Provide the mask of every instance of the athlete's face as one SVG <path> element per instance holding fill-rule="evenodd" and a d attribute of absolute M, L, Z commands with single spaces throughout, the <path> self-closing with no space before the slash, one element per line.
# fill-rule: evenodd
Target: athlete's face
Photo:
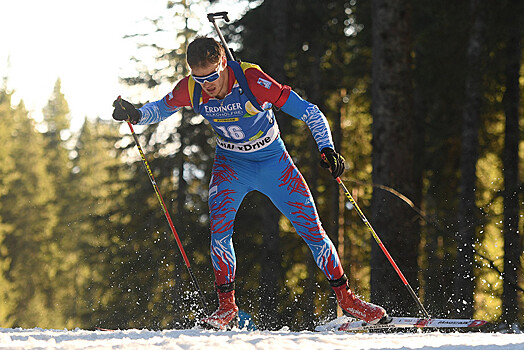
<path fill-rule="evenodd" d="M 195 81 L 200 84 L 205 92 L 211 97 L 224 98 L 227 93 L 228 74 L 227 67 L 227 61 L 224 55 L 216 64 L 209 64 L 205 66 L 191 67 L 191 73 Z"/>

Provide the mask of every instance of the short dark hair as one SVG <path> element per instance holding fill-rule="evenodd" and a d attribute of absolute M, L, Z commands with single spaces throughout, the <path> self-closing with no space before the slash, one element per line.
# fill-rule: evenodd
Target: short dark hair
<path fill-rule="evenodd" d="M 201 67 L 206 66 L 209 64 L 213 64 L 218 63 L 221 57 L 225 54 L 225 50 L 219 42 L 212 38 L 200 36 L 197 37 L 188 45 L 186 53 L 186 58 L 187 62 L 190 67 Z"/>

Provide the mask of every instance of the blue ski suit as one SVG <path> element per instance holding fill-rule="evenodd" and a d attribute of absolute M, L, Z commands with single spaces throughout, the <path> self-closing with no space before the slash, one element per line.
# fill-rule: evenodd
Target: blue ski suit
<path fill-rule="evenodd" d="M 301 173 L 294 164 L 283 143 L 273 111 L 272 106 L 279 108 L 286 113 L 307 123 L 320 150 L 326 147 L 334 148 L 327 120 L 318 107 L 302 99 L 288 86 L 279 84 L 256 65 L 248 63 L 240 63 L 249 87 L 263 111 L 254 107 L 243 92 L 229 63 L 225 73 L 229 74 L 228 93 L 224 99 L 210 98 L 203 90 L 200 101 L 193 101 L 195 82 L 190 75 L 182 79 L 169 94 L 160 100 L 146 104 L 139 109 L 141 116 L 138 124 L 150 124 L 162 121 L 183 107 L 198 103 L 198 111 L 212 126 L 216 134 L 216 149 L 208 200 L 210 215 L 211 245 L 211 258 L 217 285 L 233 282 L 235 278 L 236 260 L 232 239 L 235 216 L 245 195 L 251 191 L 256 190 L 268 196 L 275 205 L 292 223 L 296 231 L 308 245 L 318 266 L 329 280 L 340 279 L 344 273 L 336 249 L 322 227 L 311 193 Z"/>

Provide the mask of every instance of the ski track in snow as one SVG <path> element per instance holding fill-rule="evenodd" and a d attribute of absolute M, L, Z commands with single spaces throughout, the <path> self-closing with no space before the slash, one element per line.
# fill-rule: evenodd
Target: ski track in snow
<path fill-rule="evenodd" d="M 342 349 L 361 350 L 391 349 L 452 350 L 524 350 L 524 334 L 478 333 L 394 333 L 390 334 L 368 333 L 352 334 L 337 332 L 321 333 L 317 332 L 263 331 L 241 331 L 219 332 L 193 329 L 189 330 L 173 330 L 155 331 L 134 329 L 113 331 L 62 330 L 30 329 L 14 329 L 0 328 L 0 349 L 121 349 L 125 350 L 130 349 L 224 349 L 228 350 L 243 349 L 286 350 L 291 349 L 310 350 Z"/>

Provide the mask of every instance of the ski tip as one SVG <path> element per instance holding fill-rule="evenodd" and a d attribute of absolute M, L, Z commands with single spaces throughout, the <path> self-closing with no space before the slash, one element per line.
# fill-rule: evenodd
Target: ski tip
<path fill-rule="evenodd" d="M 482 320 L 473 320 L 468 326 L 468 328 L 475 327 L 479 327 L 488 324 L 488 321 Z"/>

